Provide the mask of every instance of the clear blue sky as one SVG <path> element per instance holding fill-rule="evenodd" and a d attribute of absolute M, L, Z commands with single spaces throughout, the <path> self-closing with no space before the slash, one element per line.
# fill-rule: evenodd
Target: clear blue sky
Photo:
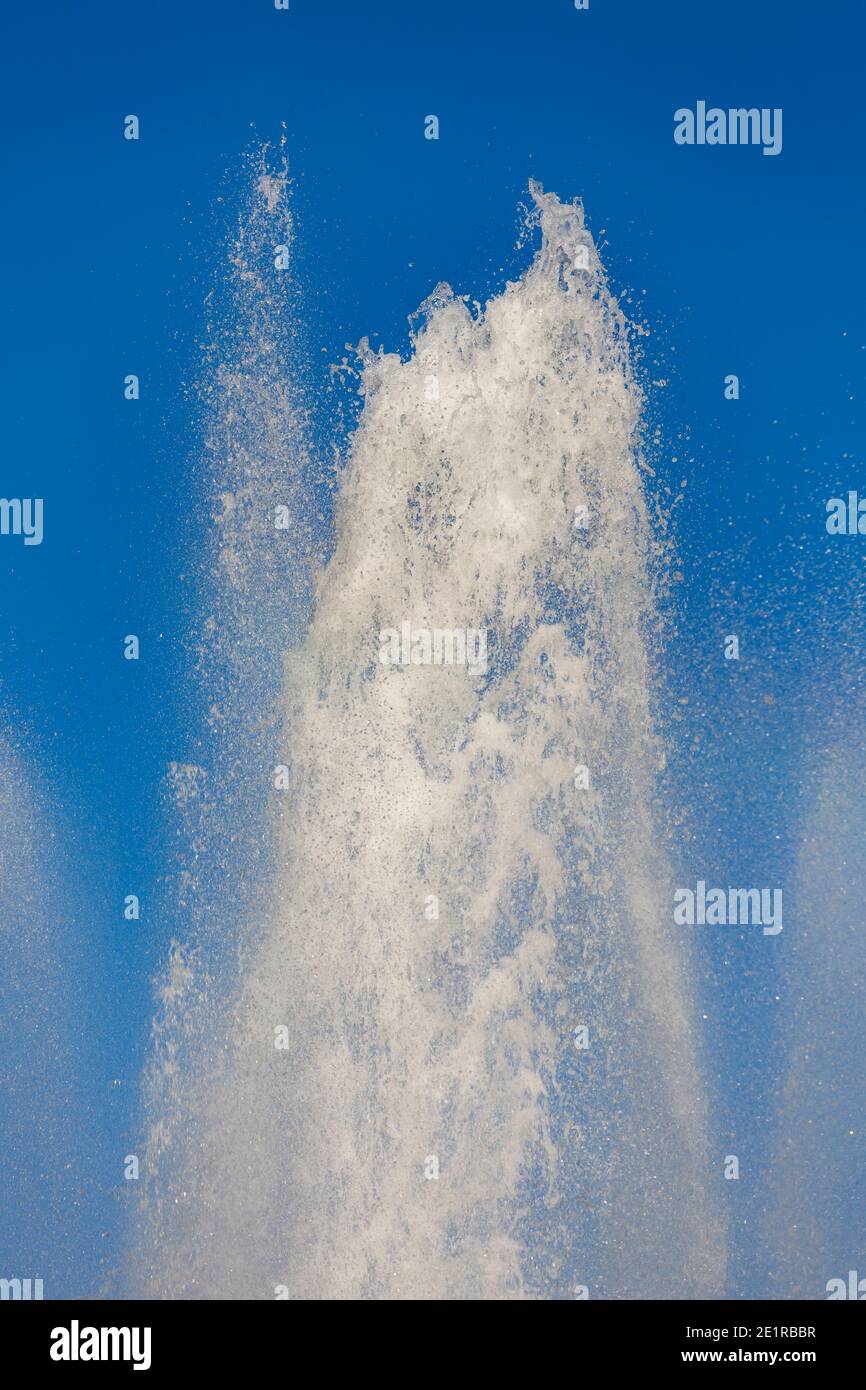
<path fill-rule="evenodd" d="M 862 8 L 852 1 L 732 0 L 724 6 L 596 0 L 582 13 L 567 0 L 292 2 L 286 14 L 267 1 L 60 5 L 8 9 L 3 21 L 2 139 L 7 206 L 0 227 L 5 332 L 3 496 L 45 498 L 45 542 L 37 548 L 0 540 L 0 724 L 28 767 L 41 823 L 62 837 L 57 889 L 36 907 L 0 896 L 12 935 L 43 914 L 54 983 L 81 1022 L 68 1049 L 56 1037 L 45 1055 L 75 1090 L 71 1178 L 61 1144 L 29 1150 L 20 1126 L 4 1122 L 2 1274 L 43 1273 L 57 1294 L 93 1291 L 118 1257 L 120 1160 L 136 1136 L 136 1087 L 147 1045 L 151 978 L 183 924 L 161 917 L 131 929 L 120 914 L 127 891 L 153 902 L 166 861 L 157 805 L 166 763 L 184 756 L 196 738 L 187 677 L 191 613 L 181 576 L 206 532 L 207 506 L 191 484 L 198 423 L 183 390 L 193 383 L 218 237 L 240 157 L 254 139 L 277 139 L 286 123 L 310 359 L 322 373 L 365 333 L 404 350 L 409 316 L 440 279 L 483 300 L 520 266 L 517 207 L 531 175 L 564 198 L 581 194 L 615 286 L 654 327 L 641 372 L 671 383 L 651 398 L 661 444 L 654 462 L 673 487 L 688 478 L 687 500 L 677 511 L 683 581 L 669 669 L 671 690 L 685 692 L 671 787 L 690 804 L 692 842 L 683 864 L 716 863 L 720 880 L 774 882 L 787 870 L 801 810 L 803 761 L 824 724 L 820 700 L 863 659 L 863 545 L 827 542 L 824 499 L 866 484 L 860 449 L 863 366 Z M 732 977 L 710 942 L 706 982 L 723 1002 L 711 1029 L 736 1040 L 718 1069 L 721 1116 L 762 1104 L 770 1073 L 739 1063 L 773 1044 L 764 1006 L 776 987 L 766 957 Z M 784 108 L 784 150 L 774 159 L 753 148 L 680 148 L 673 142 L 673 112 L 696 103 Z M 745 656 L 735 671 L 719 665 L 726 631 L 740 632 Z M 148 658 L 135 665 L 119 657 L 126 632 L 140 633 Z M 121 384 L 130 371 L 142 378 L 142 401 L 125 404 Z M 723 377 L 733 371 L 743 382 L 740 402 L 723 400 Z M 126 114 L 140 116 L 141 140 L 122 139 Z M 422 139 L 427 113 L 441 121 L 439 142 Z M 68 1213 L 58 1245 L 56 1211 Z"/>

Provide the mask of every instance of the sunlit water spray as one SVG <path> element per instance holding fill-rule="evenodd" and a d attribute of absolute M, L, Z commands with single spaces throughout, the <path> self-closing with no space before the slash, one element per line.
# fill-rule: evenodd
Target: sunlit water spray
<path fill-rule="evenodd" d="M 154 1295 L 320 1298 L 481 1298 L 710 1295 L 722 1292 L 724 1243 L 709 1196 L 704 1104 L 686 977 L 671 926 L 671 883 L 651 812 L 660 755 L 651 717 L 653 581 L 660 555 L 646 500 L 638 434 L 642 400 L 631 369 L 629 328 L 609 289 L 582 211 L 531 186 L 541 245 L 527 271 L 482 310 L 440 285 L 419 313 L 408 359 L 359 348 L 364 405 L 339 486 L 331 559 L 317 571 L 313 612 L 303 643 L 284 654 L 283 741 L 272 756 L 288 773 L 275 798 L 276 863 L 263 927 L 252 934 L 238 987 L 179 1075 L 167 1030 L 187 982 L 177 959 L 160 1028 L 163 1082 L 153 1084 L 148 1256 L 137 1255 L 134 1281 Z M 243 562 L 268 572 L 273 533 L 251 531 Z M 459 634 L 485 634 L 486 661 L 460 662 Z M 264 183 L 255 218 L 277 215 L 285 190 Z M 457 634 L 454 662 L 432 660 L 436 633 Z"/>
<path fill-rule="evenodd" d="M 863 806 L 866 759 L 862 738 L 863 710 L 856 683 L 839 695 L 837 719 L 815 720 L 814 746 L 820 750 L 820 774 L 813 780 L 801 831 L 792 895 L 797 930 L 789 937 L 781 979 L 784 1069 L 775 1094 L 774 1140 L 764 1232 L 768 1256 L 769 1292 L 773 1297 L 810 1299 L 840 1296 L 838 1281 L 842 1281 L 845 1296 L 864 1297 L 866 1273 L 866 1219 L 856 1194 L 862 1193 L 866 1171 L 862 1118 L 866 1104 L 866 1045 L 863 1034 L 862 920 L 866 880 L 866 817 Z"/>

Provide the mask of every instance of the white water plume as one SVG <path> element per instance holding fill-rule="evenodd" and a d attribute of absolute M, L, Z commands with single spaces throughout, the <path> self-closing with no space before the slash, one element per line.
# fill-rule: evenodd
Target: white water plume
<path fill-rule="evenodd" d="M 769 1256 L 769 1283 L 774 1297 L 812 1299 L 826 1297 L 829 1280 L 866 1277 L 863 1265 L 866 1223 L 853 1195 L 862 1191 L 866 1163 L 862 1119 L 866 1097 L 866 1049 L 863 1038 L 862 914 L 866 831 L 862 792 L 866 770 L 861 703 L 847 689 L 837 703 L 845 711 L 843 736 L 828 739 L 823 726 L 813 737 L 816 748 L 827 741 L 801 830 L 794 893 L 796 929 L 787 942 L 781 979 L 784 1054 L 788 1072 L 780 1078 L 765 1235 Z"/>
<path fill-rule="evenodd" d="M 647 504 L 638 436 L 642 401 L 631 367 L 629 327 L 609 288 L 581 209 L 531 186 L 541 245 L 527 271 L 481 310 L 441 284 L 420 311 L 408 360 L 360 346 L 364 407 L 340 482 L 332 557 L 317 575 L 312 617 L 303 644 L 286 654 L 281 709 L 286 742 L 272 753 L 290 772 L 276 809 L 277 863 L 265 921 L 246 955 L 241 982 L 217 1036 L 203 1038 L 172 1127 L 187 1137 L 161 1175 L 146 1257 L 133 1281 L 162 1296 L 421 1299 L 605 1296 L 701 1296 L 722 1292 L 725 1244 L 709 1196 L 705 1105 L 685 970 L 671 923 L 671 882 L 651 811 L 661 752 L 651 716 L 654 575 L 660 552 Z M 380 662 L 380 632 L 408 622 L 414 631 L 485 629 L 489 668 L 427 664 L 421 644 L 406 665 Z"/>

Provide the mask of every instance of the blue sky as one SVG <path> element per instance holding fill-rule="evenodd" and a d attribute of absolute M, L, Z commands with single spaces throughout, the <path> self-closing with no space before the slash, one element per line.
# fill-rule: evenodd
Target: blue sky
<path fill-rule="evenodd" d="M 775 882 L 790 864 L 814 750 L 863 659 L 863 548 L 824 533 L 824 500 L 866 483 L 859 444 L 863 368 L 862 13 L 856 4 L 734 0 L 723 7 L 596 0 L 582 13 L 567 0 L 347 4 L 294 0 L 286 14 L 263 0 L 229 3 L 18 7 L 4 17 L 3 148 L 8 206 L 0 227 L 6 331 L 3 496 L 45 498 L 45 543 L 0 540 L 0 730 L 19 755 L 58 861 L 47 875 L 40 908 L 7 904 L 14 934 L 45 913 L 46 942 L 81 1025 L 55 1059 L 82 1117 L 71 1179 L 50 1144 L 20 1164 L 20 1132 L 7 1120 L 3 1260 L 22 1274 L 50 1271 L 56 1293 L 92 1292 L 119 1256 L 120 1162 L 136 1132 L 136 1092 L 151 1021 L 151 977 L 184 924 L 164 915 L 123 923 L 124 894 L 157 902 L 168 850 L 158 802 L 166 765 L 195 749 L 201 713 L 187 675 L 196 601 L 189 574 L 207 536 L 208 507 L 193 482 L 199 423 L 187 394 L 200 372 L 199 341 L 244 150 L 287 133 L 307 355 L 319 428 L 329 427 L 325 369 L 365 334 L 405 351 L 408 317 L 441 279 L 483 300 L 526 262 L 515 248 L 519 206 L 531 176 L 564 197 L 582 196 L 615 288 L 651 327 L 641 375 L 670 385 L 649 395 L 660 444 L 650 456 L 665 484 L 689 483 L 676 512 L 681 574 L 667 675 L 671 701 L 683 690 L 670 787 L 690 808 L 685 865 L 716 863 L 720 880 Z M 770 1082 L 748 1059 L 772 1046 L 775 977 L 765 955 L 734 973 L 715 942 L 707 945 L 707 992 L 720 1000 L 709 1039 L 733 1039 L 717 1069 L 722 1129 L 745 1096 L 756 1114 Z M 784 109 L 784 150 L 774 159 L 753 148 L 681 148 L 673 142 L 673 111 L 697 102 Z M 54 1172 L 69 1231 L 59 1252 L 41 1166 Z M 739 632 L 744 656 L 736 670 L 720 659 L 722 636 Z M 143 661 L 120 659 L 125 633 L 141 634 Z M 139 374 L 143 399 L 124 402 L 123 377 Z M 140 141 L 121 138 L 127 113 L 141 117 Z M 724 401 L 723 378 L 740 375 L 742 399 Z M 423 140 L 426 114 L 440 116 L 440 140 Z"/>

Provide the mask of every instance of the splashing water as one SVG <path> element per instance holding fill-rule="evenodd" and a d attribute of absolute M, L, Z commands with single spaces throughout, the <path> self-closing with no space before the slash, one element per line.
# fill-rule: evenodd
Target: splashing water
<path fill-rule="evenodd" d="M 866 1048 L 859 1023 L 863 1014 L 862 955 L 862 907 L 866 885 L 863 866 L 866 831 L 863 798 L 866 758 L 862 742 L 863 710 L 855 688 L 839 700 L 845 736 L 828 738 L 824 729 L 815 729 L 816 748 L 823 734 L 822 767 L 802 825 L 793 895 L 798 929 L 789 946 L 783 978 L 784 1059 L 788 1072 L 780 1077 L 770 1182 L 770 1201 L 764 1217 L 764 1241 L 770 1257 L 769 1282 L 774 1297 L 825 1298 L 829 1280 L 841 1279 L 845 1284 L 853 1267 L 861 1278 L 866 1225 L 861 1206 L 852 1212 L 850 1195 L 862 1191 L 866 1170 L 861 1118 L 866 1107 Z"/>
<path fill-rule="evenodd" d="M 172 1078 L 175 1144 L 170 1161 L 160 1154 L 167 1117 L 152 1113 L 152 1155 L 160 1170 L 136 1282 L 152 1296 L 398 1299 L 572 1297 L 577 1287 L 605 1297 L 719 1295 L 724 1277 L 724 1238 L 707 1189 L 706 1116 L 683 961 L 671 933 L 671 883 L 651 809 L 661 753 L 651 722 L 653 583 L 660 550 L 646 500 L 638 431 L 643 399 L 632 374 L 628 325 L 610 291 L 581 209 L 531 185 L 541 245 L 529 268 L 481 311 L 441 284 L 419 312 L 409 360 L 359 347 L 364 405 L 340 483 L 331 560 L 318 571 L 312 617 L 303 643 L 286 655 L 282 708 L 288 783 L 275 810 L 276 860 L 265 923 L 255 935 L 217 1038 L 204 1037 L 180 1095 Z M 433 663 L 424 633 L 485 633 L 486 663 Z M 423 634 L 387 663 L 381 632 Z M 280 197 L 268 184 L 256 216 L 273 214 Z"/>

